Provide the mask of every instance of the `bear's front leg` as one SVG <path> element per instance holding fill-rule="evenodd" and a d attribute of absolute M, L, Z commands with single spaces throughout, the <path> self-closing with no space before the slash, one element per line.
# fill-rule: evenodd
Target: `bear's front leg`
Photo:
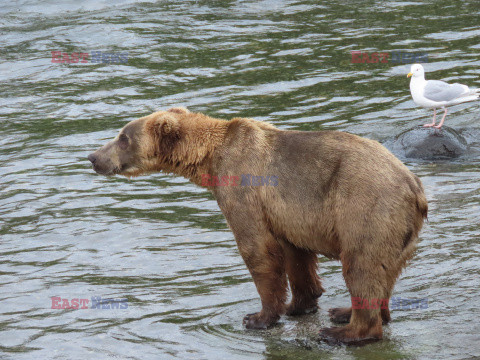
<path fill-rule="evenodd" d="M 246 315 L 242 323 L 249 329 L 266 329 L 274 325 L 285 312 L 285 304 L 287 296 L 287 281 L 285 271 L 283 250 L 280 245 L 266 229 L 258 230 L 250 231 L 237 232 L 236 239 L 239 250 L 252 276 L 258 292 L 261 298 L 262 308 L 260 312 Z"/>
<path fill-rule="evenodd" d="M 324 291 L 320 279 L 317 274 L 317 269 L 318 261 L 317 256 L 314 252 L 298 248 L 285 240 L 280 241 L 284 252 L 286 272 L 289 280 L 292 294 L 292 299 L 286 310 L 286 314 L 290 316 L 297 316 L 317 312 L 318 308 L 317 301 Z"/>
<path fill-rule="evenodd" d="M 266 329 L 274 325 L 285 312 L 285 305 L 287 297 L 287 279 L 284 258 L 284 252 L 282 246 L 273 235 L 268 224 L 256 189 L 245 186 L 237 187 L 215 187 L 214 194 L 220 207 L 235 237 L 239 251 L 253 279 L 261 300 L 262 308 L 259 312 L 247 315 L 243 318 L 243 323 L 247 329 Z"/>

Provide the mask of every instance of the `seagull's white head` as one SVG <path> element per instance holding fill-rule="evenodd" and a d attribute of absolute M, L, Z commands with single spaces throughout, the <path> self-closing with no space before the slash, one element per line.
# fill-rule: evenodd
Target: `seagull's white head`
<path fill-rule="evenodd" d="M 410 76 L 417 77 L 424 77 L 424 69 L 422 65 L 420 64 L 413 64 L 411 67 L 410 73 L 407 74 L 407 77 L 412 77 Z"/>

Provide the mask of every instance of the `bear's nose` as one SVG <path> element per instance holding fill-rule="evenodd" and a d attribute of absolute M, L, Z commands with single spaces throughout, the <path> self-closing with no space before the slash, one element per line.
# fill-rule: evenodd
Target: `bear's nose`
<path fill-rule="evenodd" d="M 96 160 L 97 162 L 97 158 L 93 153 L 88 156 L 88 160 L 93 164 L 95 164 Z"/>

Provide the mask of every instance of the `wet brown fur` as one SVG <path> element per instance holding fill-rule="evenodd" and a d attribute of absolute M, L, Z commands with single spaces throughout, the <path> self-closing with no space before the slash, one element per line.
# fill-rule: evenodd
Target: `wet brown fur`
<path fill-rule="evenodd" d="M 232 186 L 210 187 L 235 236 L 239 251 L 251 273 L 262 302 L 261 312 L 245 316 L 244 323 L 247 328 L 267 328 L 275 324 L 282 314 L 299 315 L 317 310 L 317 299 L 324 291 L 317 273 L 317 253 L 341 261 L 345 280 L 351 296 L 366 299 L 382 299 L 391 297 L 394 284 L 406 262 L 413 256 L 419 232 L 427 213 L 427 203 L 420 180 L 386 149 L 377 142 L 346 133 L 333 131 L 309 132 L 279 130 L 270 124 L 249 119 L 236 118 L 229 121 L 216 119 L 181 108 L 175 108 L 168 111 L 161 111 L 127 124 L 120 134 L 126 133 L 130 141 L 126 151 L 119 148 L 120 136 L 91 155 L 95 171 L 106 175 L 119 174 L 131 176 L 160 171 L 181 175 L 201 186 L 201 174 L 217 176 L 239 176 L 246 174 L 265 176 L 278 176 L 278 186 Z M 390 320 L 389 309 L 344 309 L 331 309 L 331 320 L 350 323 L 343 327 L 322 329 L 321 337 L 334 342 L 357 343 L 382 338 L 382 323 Z M 286 305 L 288 280 L 293 295 L 290 304 Z"/>

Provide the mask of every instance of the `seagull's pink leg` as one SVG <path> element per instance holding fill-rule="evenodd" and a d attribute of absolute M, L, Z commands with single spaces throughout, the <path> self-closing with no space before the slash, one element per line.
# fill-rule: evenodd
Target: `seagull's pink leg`
<path fill-rule="evenodd" d="M 434 116 L 432 122 L 433 123 L 429 123 L 422 126 L 426 127 L 431 127 L 435 125 L 436 119 L 436 108 L 434 108 Z"/>
<path fill-rule="evenodd" d="M 440 125 L 434 126 L 434 127 L 438 129 L 440 129 L 444 123 L 447 113 L 447 109 L 445 106 L 444 111 L 445 109 L 443 117 L 440 123 L 438 124 Z"/>

